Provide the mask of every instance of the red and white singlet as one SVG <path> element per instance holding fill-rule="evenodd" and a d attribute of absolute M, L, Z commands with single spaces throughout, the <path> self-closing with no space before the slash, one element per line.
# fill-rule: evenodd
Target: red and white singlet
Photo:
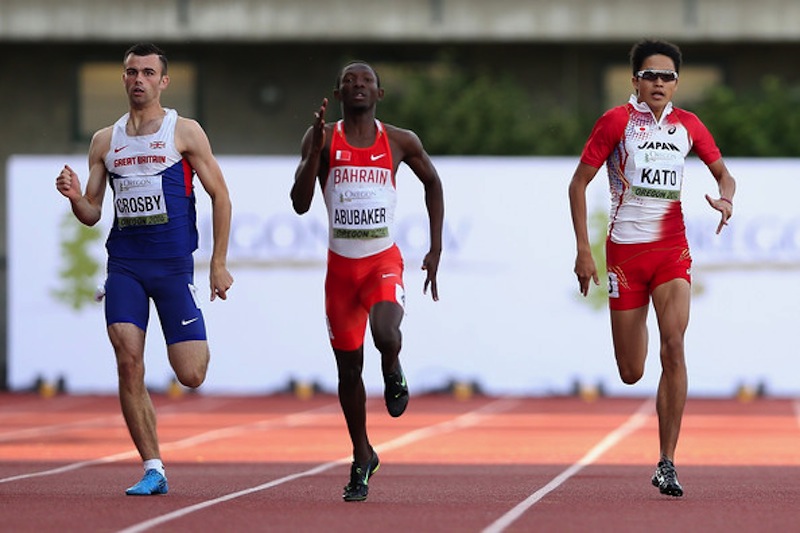
<path fill-rule="evenodd" d="M 696 115 L 668 104 L 658 122 L 647 104 L 638 102 L 633 94 L 628 104 L 611 109 L 597 121 L 581 155 L 581 162 L 597 168 L 606 163 L 611 197 L 609 237 L 612 242 L 623 244 L 651 242 L 685 236 L 685 226 L 680 202 L 686 156 L 692 149 L 707 166 L 722 157 L 709 131 Z"/>
<path fill-rule="evenodd" d="M 342 120 L 334 126 L 330 147 L 329 170 L 323 192 L 329 218 L 329 249 L 335 253 L 348 258 L 360 258 L 373 255 L 388 249 L 394 244 L 393 232 L 396 203 L 396 185 L 388 136 L 382 123 L 376 119 L 377 133 L 374 144 L 367 148 L 352 147 L 346 140 Z"/>

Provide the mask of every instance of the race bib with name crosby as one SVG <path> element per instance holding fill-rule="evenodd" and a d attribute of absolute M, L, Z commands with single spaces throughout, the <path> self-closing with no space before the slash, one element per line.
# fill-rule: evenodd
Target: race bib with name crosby
<path fill-rule="evenodd" d="M 122 228 L 136 226 L 144 226 L 165 224 L 169 221 L 164 195 L 161 175 L 154 176 L 143 176 L 119 177 L 113 180 L 114 194 L 114 204 L 118 227 Z"/>

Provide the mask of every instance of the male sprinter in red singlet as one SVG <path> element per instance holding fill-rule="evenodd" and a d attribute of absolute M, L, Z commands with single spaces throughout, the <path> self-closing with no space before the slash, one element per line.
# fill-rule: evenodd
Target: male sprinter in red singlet
<path fill-rule="evenodd" d="M 350 480 L 343 493 L 344 501 L 361 501 L 367 498 L 369 477 L 379 468 L 379 459 L 369 442 L 366 429 L 366 396 L 362 378 L 364 334 L 369 321 L 374 342 L 382 357 L 385 402 L 391 416 L 401 416 L 408 402 L 408 388 L 398 358 L 401 347 L 400 325 L 404 312 L 403 260 L 392 236 L 396 198 L 396 171 L 401 162 L 406 163 L 423 184 L 430 225 L 430 248 L 421 265 L 427 274 L 424 291 L 430 286 L 433 299 L 438 301 L 437 272 L 441 254 L 444 205 L 442 185 L 433 164 L 418 138 L 413 132 L 382 123 L 375 118 L 377 104 L 384 94 L 377 73 L 366 63 L 354 62 L 345 66 L 338 77 L 334 93 L 341 106 L 343 119 L 335 124 L 326 124 L 324 118 L 328 100 L 324 99 L 302 141 L 302 155 L 290 195 L 297 214 L 308 212 L 318 179 L 329 214 L 329 250 L 325 292 L 326 310 L 330 339 L 337 363 L 339 398 L 353 446 L 353 458 Z"/>
<path fill-rule="evenodd" d="M 673 462 L 687 395 L 687 375 L 684 352 L 684 336 L 689 320 L 691 259 L 687 243 L 680 198 L 686 155 L 693 150 L 707 166 L 718 184 L 719 198 L 706 197 L 710 206 L 721 213 L 718 234 L 732 215 L 735 184 L 710 133 L 695 115 L 672 106 L 671 99 L 677 88 L 681 59 L 680 49 L 668 42 L 645 40 L 634 45 L 630 53 L 634 93 L 626 105 L 611 109 L 598 120 L 586 144 L 569 188 L 571 211 L 577 243 L 576 273 L 582 295 L 587 295 L 591 280 L 598 284 L 597 268 L 591 253 L 587 227 L 586 188 L 603 164 L 607 166 L 612 200 L 608 238 L 606 243 L 609 299 L 613 342 L 620 378 L 627 384 L 634 384 L 643 376 L 648 340 L 646 321 L 651 299 L 657 316 L 661 343 L 660 354 L 662 369 L 657 395 L 657 411 L 659 426 L 660 460 L 651 481 L 664 495 L 683 496 L 683 489 L 678 481 Z"/>
<path fill-rule="evenodd" d="M 226 299 L 233 280 L 226 266 L 231 213 L 231 204 L 227 187 L 206 135 L 199 124 L 161 106 L 160 93 L 168 87 L 167 60 L 162 51 L 152 44 L 138 44 L 128 49 L 124 56 L 123 80 L 129 102 L 129 111 L 113 125 L 100 130 L 93 136 L 89 151 L 89 177 L 83 195 L 77 174 L 67 165 L 56 179 L 56 187 L 67 198 L 77 219 L 90 227 L 100 221 L 107 180 L 113 192 L 115 217 L 106 245 L 108 253 L 107 278 L 105 284 L 105 310 L 108 334 L 116 354 L 121 409 L 133 441 L 143 461 L 145 473 L 142 480 L 125 491 L 130 495 L 165 494 L 169 489 L 159 449 L 155 412 L 145 385 L 144 350 L 150 299 L 154 301 L 167 345 L 169 361 L 179 381 L 190 388 L 199 387 L 205 379 L 209 358 L 205 325 L 193 282 L 194 263 L 192 255 L 198 244 L 193 177 L 195 173 L 211 199 L 213 210 L 213 249 L 210 267 L 211 299 Z"/>

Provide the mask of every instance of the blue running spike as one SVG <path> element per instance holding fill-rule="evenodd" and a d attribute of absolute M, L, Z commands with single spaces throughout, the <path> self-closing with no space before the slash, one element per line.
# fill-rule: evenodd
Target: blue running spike
<path fill-rule="evenodd" d="M 166 477 L 160 473 L 155 469 L 148 469 L 142 478 L 137 484 L 125 490 L 127 495 L 151 495 L 166 494 L 168 491 L 168 485 Z"/>

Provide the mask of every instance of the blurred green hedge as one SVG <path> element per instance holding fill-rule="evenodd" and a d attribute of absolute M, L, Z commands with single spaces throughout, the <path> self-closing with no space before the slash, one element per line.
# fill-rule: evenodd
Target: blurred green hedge
<path fill-rule="evenodd" d="M 597 110 L 590 115 L 533 101 L 523 87 L 509 76 L 499 77 L 487 74 L 470 74 L 448 66 L 436 70 L 416 71 L 410 70 L 402 74 L 402 81 L 393 84 L 379 107 L 379 116 L 387 122 L 413 130 L 418 134 L 431 155 L 579 155 L 594 122 L 605 109 Z M 726 86 L 709 90 L 705 99 L 688 109 L 698 114 L 710 129 L 725 157 L 800 157 L 800 86 L 789 86 L 775 77 L 765 77 L 757 88 L 743 94 L 736 94 Z"/>

